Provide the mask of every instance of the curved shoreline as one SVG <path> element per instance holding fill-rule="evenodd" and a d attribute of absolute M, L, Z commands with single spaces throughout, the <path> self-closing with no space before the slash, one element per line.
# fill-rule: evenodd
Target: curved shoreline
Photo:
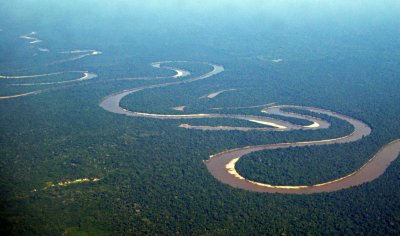
<path fill-rule="evenodd" d="M 81 77 L 69 80 L 65 80 L 52 82 L 39 82 L 23 83 L 7 84 L 10 86 L 31 86 L 52 85 L 69 84 L 90 80 L 96 78 L 97 74 L 86 71 L 64 71 L 62 72 L 55 72 L 42 74 L 26 75 L 0 75 L 0 80 L 5 79 L 31 79 L 65 74 L 68 73 L 80 73 L 84 75 Z M 81 59 L 88 56 L 100 55 L 102 52 L 95 50 L 90 49 L 88 50 L 81 50 L 77 50 L 67 51 L 58 52 L 61 54 L 73 54 L 74 56 L 69 58 L 60 60 L 50 63 L 43 65 L 48 66 Z M 26 96 L 39 94 L 50 91 L 55 90 L 62 88 L 63 87 L 53 87 L 51 88 L 42 89 L 38 89 L 31 91 L 27 92 L 8 95 L 0 96 L 0 100 L 17 98 Z M 39 34 L 34 31 L 33 32 L 20 36 L 20 38 L 31 41 L 28 43 L 33 44 L 42 42 L 42 40 L 31 36 Z M 38 47 L 38 51 L 43 52 L 50 52 L 50 50 L 46 48 L 42 48 Z M 37 67 L 29 67 L 31 68 L 22 69 L 19 71 L 35 68 Z M 65 88 L 71 86 L 62 86 Z"/>
<path fill-rule="evenodd" d="M 235 165 L 239 158 L 252 152 L 270 149 L 276 149 L 290 147 L 295 147 L 317 145 L 319 144 L 303 145 L 299 143 L 288 143 L 255 146 L 250 149 L 236 149 L 234 152 L 215 154 L 211 160 L 204 161 L 210 173 L 220 181 L 233 187 L 256 192 L 281 193 L 286 194 L 307 194 L 337 191 L 370 182 L 381 176 L 390 165 L 398 156 L 400 152 L 400 139 L 397 139 L 384 146 L 365 164 L 357 170 L 343 177 L 322 183 L 306 186 L 280 186 L 267 184 L 245 179 L 235 169 Z"/>
<path fill-rule="evenodd" d="M 265 116 L 243 115 L 219 114 L 173 114 L 159 114 L 130 111 L 120 106 L 120 103 L 123 98 L 131 94 L 139 92 L 147 89 L 158 88 L 181 84 L 188 83 L 208 78 L 214 75 L 221 73 L 224 69 L 223 67 L 215 64 L 207 63 L 203 63 L 210 65 L 213 69 L 212 71 L 200 76 L 185 80 L 180 80 L 178 81 L 152 85 L 143 86 L 125 90 L 107 96 L 100 101 L 99 106 L 110 112 L 134 117 L 143 117 L 161 119 L 187 119 L 210 118 L 231 118 L 244 120 L 263 124 L 270 127 L 262 128 L 240 127 L 235 127 L 225 126 L 221 127 L 199 126 L 193 126 L 185 124 L 182 127 L 189 129 L 212 130 L 236 130 L 249 131 L 253 130 L 264 131 L 285 131 L 303 129 L 329 128 L 329 123 L 320 119 L 311 117 L 309 119 L 313 122 L 321 122 L 316 126 L 302 126 L 293 124 L 289 122 Z M 162 62 L 152 63 L 151 65 L 156 68 L 161 68 L 161 64 L 169 62 Z M 170 67 L 162 67 L 166 69 L 174 70 L 178 73 L 178 69 Z M 297 117 L 307 118 L 309 116 L 301 115 L 297 115 Z M 176 78 L 174 75 L 169 78 Z M 282 115 L 287 113 L 282 111 Z"/>
<path fill-rule="evenodd" d="M 351 134 L 341 137 L 323 140 L 307 141 L 250 146 L 228 150 L 211 156 L 209 160 L 205 160 L 204 162 L 209 172 L 218 180 L 233 187 L 256 192 L 282 193 L 289 194 L 306 194 L 336 191 L 369 182 L 377 178 L 382 175 L 393 160 L 395 160 L 400 152 L 400 139 L 391 142 L 383 147 L 380 151 L 358 170 L 343 177 L 330 181 L 309 186 L 276 186 L 245 179 L 236 171 L 235 166 L 236 162 L 242 157 L 250 153 L 263 150 L 288 148 L 289 147 L 299 147 L 353 142 L 361 139 L 371 133 L 371 128 L 362 121 L 328 110 L 317 108 L 285 105 L 268 107 L 261 110 L 262 113 L 277 115 L 307 120 L 313 124 L 305 126 L 296 125 L 289 122 L 263 116 L 224 114 L 184 114 L 180 115 L 164 114 L 158 114 L 130 111 L 120 106 L 121 100 L 127 95 L 148 89 L 164 87 L 197 81 L 207 78 L 222 72 L 224 68 L 218 65 L 206 63 L 214 68 L 212 71 L 200 76 L 185 80 L 145 86 L 125 90 L 109 95 L 99 102 L 99 106 L 108 111 L 113 113 L 136 117 L 143 117 L 159 119 L 184 119 L 207 118 L 227 118 L 240 119 L 266 125 L 266 128 L 243 127 L 217 126 L 194 126 L 187 124 L 182 124 L 178 127 L 189 129 L 210 130 L 267 131 L 313 130 L 318 129 L 329 128 L 330 124 L 327 121 L 307 115 L 299 114 L 292 112 L 281 111 L 281 108 L 290 108 L 307 110 L 314 113 L 326 115 L 340 119 L 351 124 L 355 128 Z M 150 64 L 156 68 L 161 68 L 161 64 L 169 62 L 157 62 Z M 165 69 L 175 70 L 177 74 L 179 69 L 170 67 L 162 67 Z"/>
<path fill-rule="evenodd" d="M 54 82 L 48 82 L 28 83 L 12 84 L 10 85 L 17 86 L 28 86 L 43 85 L 62 84 L 71 83 L 88 80 L 92 79 L 97 77 L 97 74 L 91 73 L 87 71 L 70 71 L 66 72 L 62 72 L 47 74 L 32 76 L 18 76 L 4 77 L 9 79 L 22 78 L 29 78 L 44 77 L 54 75 L 70 73 L 81 73 L 84 75 L 83 76 L 76 79 L 70 80 L 66 80 Z"/>
<path fill-rule="evenodd" d="M 37 75 L 15 76 L 0 76 L 0 79 L 27 79 L 32 78 L 45 77 L 54 75 L 58 75 L 68 73 L 81 73 L 84 75 L 83 76 L 76 79 L 54 82 L 47 82 L 31 83 L 11 84 L 9 85 L 16 86 L 26 86 L 45 85 L 66 84 L 78 82 L 80 82 L 93 79 L 97 77 L 97 74 L 91 73 L 87 71 L 69 71 L 67 72 L 59 72 L 44 74 Z M 57 89 L 57 86 L 56 88 L 52 88 L 42 89 L 32 91 L 24 93 L 10 95 L 0 96 L 0 100 L 5 99 L 9 99 L 21 97 L 38 94 L 49 91 Z"/>

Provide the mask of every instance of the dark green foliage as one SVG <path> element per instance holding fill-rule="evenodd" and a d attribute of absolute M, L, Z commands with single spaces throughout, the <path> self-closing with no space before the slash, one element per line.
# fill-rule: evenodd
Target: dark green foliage
<path fill-rule="evenodd" d="M 270 143 L 314 140 L 345 135 L 351 131 L 349 125 L 331 118 L 332 127 L 326 130 L 282 132 L 199 131 L 178 128 L 180 123 L 203 125 L 259 125 L 237 120 L 162 120 L 128 117 L 110 113 L 97 106 L 100 100 L 111 93 L 148 84 L 161 83 L 165 80 L 143 81 L 110 81 L 120 77 L 172 75 L 170 71 L 158 70 L 148 66 L 152 61 L 173 60 L 208 61 L 223 65 L 227 71 L 212 78 L 184 85 L 141 91 L 124 99 L 121 104 L 131 110 L 160 113 L 172 113 L 171 107 L 185 105 L 188 109 L 181 113 L 223 113 L 263 115 L 259 109 L 209 110 L 218 107 L 249 106 L 270 103 L 301 105 L 325 108 L 363 120 L 374 128 L 370 136 L 356 143 L 253 153 L 239 162 L 238 171 L 251 179 L 278 184 L 305 184 L 322 182 L 342 176 L 359 168 L 383 145 L 400 136 L 400 79 L 398 28 L 388 23 L 384 27 L 354 26 L 336 31 L 330 27 L 315 27 L 306 32 L 289 25 L 258 23 L 240 19 L 235 23 L 218 24 L 213 35 L 209 31 L 213 24 L 200 25 L 188 15 L 173 23 L 183 27 L 165 27 L 156 23 L 142 25 L 138 15 L 131 21 L 105 16 L 95 17 L 85 12 L 92 7 L 75 9 L 85 17 L 70 18 L 71 11 L 40 22 L 48 23 L 14 23 L 17 17 L 10 17 L 9 8 L 0 9 L 4 29 L 0 46 L 0 74 L 19 73 L 18 69 L 35 67 L 23 73 L 77 70 L 89 70 L 100 75 L 96 80 L 43 94 L 0 101 L 0 218 L 2 235 L 176 235 L 398 235 L 400 231 L 400 159 L 396 160 L 380 178 L 370 183 L 338 192 L 303 196 L 255 193 L 232 188 L 220 183 L 210 175 L 202 161 L 220 151 L 243 146 Z M 34 29 L 40 32 L 45 44 L 54 51 L 79 48 L 93 48 L 103 51 L 103 55 L 63 64 L 44 66 L 47 62 L 62 59 L 62 54 L 32 56 L 33 49 L 18 40 L 18 36 Z M 99 177 L 101 181 L 44 189 L 46 183 L 77 179 Z M 176 63 L 196 75 L 204 73 L 209 67 L 193 63 Z M 202 96 L 219 90 L 236 88 L 213 99 L 198 99 Z M 37 14 L 17 22 L 35 22 Z M 1 95 L 15 92 L 4 88 L 1 80 Z M 242 26 L 251 23 L 257 29 L 253 32 Z M 269 61 L 281 56 L 285 61 L 276 64 Z"/>

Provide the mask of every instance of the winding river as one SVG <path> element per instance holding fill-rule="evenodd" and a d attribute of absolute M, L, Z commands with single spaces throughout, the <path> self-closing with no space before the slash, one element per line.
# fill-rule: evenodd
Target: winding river
<path fill-rule="evenodd" d="M 292 194 L 306 194 L 335 191 L 348 188 L 372 181 L 382 175 L 388 167 L 398 156 L 400 152 L 400 139 L 394 140 L 383 147 L 366 163 L 359 169 L 340 178 L 329 181 L 308 186 L 278 186 L 253 181 L 245 178 L 236 171 L 235 166 L 238 161 L 247 154 L 258 151 L 296 147 L 300 147 L 354 142 L 363 138 L 371 133 L 371 128 L 363 122 L 348 116 L 320 108 L 285 105 L 276 106 L 270 104 L 250 106 L 246 108 L 261 108 L 261 112 L 267 115 L 215 114 L 210 113 L 192 114 L 159 114 L 130 111 L 120 106 L 121 100 L 128 95 L 151 89 L 195 82 L 212 77 L 224 71 L 224 66 L 205 62 L 196 62 L 207 65 L 213 69 L 202 75 L 184 79 L 191 75 L 189 71 L 167 65 L 171 63 L 186 63 L 186 61 L 162 61 L 151 63 L 151 66 L 155 68 L 174 71 L 176 75 L 168 76 L 124 78 L 114 79 L 108 81 L 131 80 L 150 80 L 161 79 L 170 81 L 164 83 L 142 86 L 124 90 L 110 95 L 101 100 L 99 105 L 107 111 L 118 114 L 135 117 L 142 117 L 160 119 L 190 119 L 213 118 L 227 118 L 243 120 L 263 125 L 263 127 L 208 126 L 199 126 L 182 123 L 179 127 L 187 129 L 208 130 L 221 130 L 230 131 L 234 130 L 246 132 L 255 131 L 263 131 L 267 132 L 276 131 L 308 130 L 325 129 L 330 128 L 330 123 L 320 118 L 288 111 L 284 109 L 303 110 L 313 113 L 330 116 L 347 122 L 353 126 L 353 132 L 343 137 L 329 139 L 286 143 L 269 144 L 241 147 L 211 155 L 209 159 L 204 161 L 209 172 L 221 182 L 236 188 L 257 192 L 262 192 Z M 10 80 L 20 80 L 61 75 L 68 73 L 79 73 L 83 76 L 70 80 L 47 82 L 36 82 L 8 84 L 12 86 L 26 86 L 72 84 L 96 78 L 96 74 L 85 71 L 67 71 L 33 75 L 0 75 L 0 79 Z M 71 55 L 73 56 L 44 65 L 48 66 L 77 60 L 91 56 L 99 55 L 103 52 L 95 50 L 72 50 L 58 53 Z M 0 96 L 0 99 L 12 99 L 41 93 L 62 88 L 64 87 L 53 87 L 28 92 L 4 96 Z M 310 125 L 300 125 L 267 116 L 270 115 L 288 117 L 310 121 Z M 35 37 L 37 31 L 21 36 L 22 39 L 28 40 L 30 44 L 37 44 L 43 41 Z M 208 94 L 206 98 L 213 98 L 224 92 L 231 91 L 236 89 L 226 89 Z M 230 107 L 226 108 L 214 108 L 210 110 L 233 109 L 242 109 L 247 107 Z M 186 106 L 178 106 L 172 109 L 183 112 Z M 50 52 L 50 49 L 38 48 L 40 52 Z"/>
<path fill-rule="evenodd" d="M 330 127 L 330 123 L 322 119 L 293 112 L 288 112 L 283 109 L 302 110 L 317 114 L 321 114 L 337 118 L 349 123 L 353 126 L 353 132 L 345 136 L 331 139 L 286 143 L 269 144 L 243 147 L 230 150 L 211 155 L 209 159 L 204 161 L 209 172 L 218 180 L 233 187 L 258 192 L 282 193 L 291 194 L 305 194 L 336 191 L 372 181 L 382 175 L 391 162 L 395 160 L 400 152 L 400 139 L 395 140 L 384 146 L 366 163 L 359 169 L 341 178 L 308 186 L 275 186 L 246 179 L 236 171 L 235 166 L 238 161 L 247 154 L 261 150 L 280 149 L 291 147 L 299 147 L 353 142 L 361 139 L 371 133 L 370 127 L 362 121 L 331 111 L 318 108 L 287 105 L 274 106 L 270 104 L 259 106 L 251 106 L 251 108 L 261 107 L 261 113 L 268 115 L 214 114 L 210 113 L 192 114 L 159 114 L 130 111 L 120 106 L 121 100 L 128 95 L 151 89 L 195 82 L 212 77 L 224 71 L 224 66 L 205 62 L 197 62 L 209 66 L 213 69 L 202 75 L 184 79 L 191 75 L 189 71 L 167 65 L 174 62 L 185 63 L 187 61 L 162 61 L 152 63 L 151 66 L 155 68 L 174 71 L 176 75 L 168 76 L 124 78 L 114 79 L 109 81 L 128 80 L 149 80 L 162 79 L 168 82 L 137 87 L 118 92 L 105 97 L 99 104 L 102 108 L 110 112 L 128 116 L 161 119 L 190 119 L 213 118 L 227 118 L 243 120 L 263 125 L 263 127 L 211 126 L 198 126 L 182 123 L 179 128 L 202 130 L 221 130 L 230 131 L 234 130 L 246 132 L 255 131 L 263 131 L 267 132 L 276 131 L 307 130 L 326 129 Z M 44 74 L 11 76 L 7 75 L 0 75 L 0 79 L 22 80 L 61 75 L 68 73 L 78 73 L 83 75 L 75 79 L 50 82 L 41 82 L 19 83 L 9 84 L 13 86 L 26 86 L 49 85 L 71 84 L 96 78 L 96 74 L 85 71 L 69 71 Z M 95 50 L 73 50 L 59 53 L 73 55 L 73 56 L 47 65 L 57 64 L 81 59 L 88 56 L 98 55 L 102 53 Z M 54 87 L 5 96 L 0 96 L 0 99 L 10 99 L 32 95 L 62 88 L 63 87 Z M 310 121 L 309 125 L 300 125 L 267 116 L 271 115 L 295 118 Z M 20 37 L 33 41 L 29 43 L 38 43 L 42 40 L 31 37 L 35 32 Z M 213 98 L 230 89 L 208 94 L 208 98 Z M 185 106 L 179 106 L 176 110 L 182 112 Z M 229 109 L 242 109 L 231 107 Z"/>
<path fill-rule="evenodd" d="M 47 77 L 56 75 L 60 75 L 68 73 L 77 73 L 82 74 L 82 76 L 78 78 L 70 80 L 57 81 L 51 82 L 39 82 L 25 83 L 21 83 L 9 84 L 12 86 L 25 86 L 48 85 L 52 85 L 67 84 L 71 83 L 80 82 L 93 79 L 97 77 L 97 75 L 93 73 L 91 73 L 87 71 L 70 71 L 66 72 L 59 72 L 44 74 L 33 75 L 15 76 L 1 76 L 0 74 L 0 79 L 30 79 L 34 78 Z M 58 89 L 60 88 L 54 87 L 53 88 L 41 89 L 28 92 L 4 96 L 0 96 L 0 100 L 3 99 L 9 99 L 26 96 L 38 94 L 49 91 Z"/>
<path fill-rule="evenodd" d="M 306 130 L 325 129 L 330 127 L 329 122 L 323 120 L 315 117 L 282 110 L 283 108 L 287 108 L 305 110 L 313 113 L 326 115 L 337 118 L 349 123 L 353 126 L 353 132 L 345 136 L 337 138 L 321 140 L 298 142 L 260 145 L 243 147 L 234 149 L 211 155 L 209 159 L 204 161 L 209 172 L 218 180 L 233 187 L 256 192 L 282 193 L 289 194 L 306 194 L 335 191 L 348 188 L 372 181 L 383 174 L 392 161 L 396 159 L 400 152 L 400 139 L 395 140 L 384 146 L 366 163 L 359 169 L 343 177 L 330 181 L 307 186 L 277 186 L 253 181 L 244 178 L 235 170 L 235 165 L 239 159 L 250 153 L 263 150 L 274 149 L 281 149 L 291 147 L 299 147 L 340 143 L 347 143 L 359 140 L 371 133 L 371 129 L 368 125 L 361 121 L 348 116 L 324 109 L 310 107 L 292 106 L 288 105 L 267 107 L 261 110 L 262 113 L 302 119 L 310 121 L 310 125 L 301 126 L 285 121 L 265 116 L 221 114 L 158 114 L 130 111 L 120 106 L 121 100 L 128 95 L 149 89 L 158 88 L 193 82 L 209 78 L 224 71 L 224 68 L 220 65 L 202 62 L 210 66 L 213 70 L 200 76 L 184 80 L 182 77 L 188 76 L 190 73 L 180 69 L 163 65 L 171 62 L 158 62 L 150 64 L 156 68 L 161 68 L 175 71 L 176 75 L 168 77 L 175 81 L 158 84 L 143 86 L 125 90 L 109 95 L 102 100 L 99 105 L 104 109 L 110 112 L 127 116 L 152 118 L 161 119 L 186 119 L 209 118 L 229 118 L 238 119 L 265 125 L 265 127 L 200 126 L 194 126 L 187 124 L 181 124 L 180 128 L 205 130 L 274 131 Z"/>

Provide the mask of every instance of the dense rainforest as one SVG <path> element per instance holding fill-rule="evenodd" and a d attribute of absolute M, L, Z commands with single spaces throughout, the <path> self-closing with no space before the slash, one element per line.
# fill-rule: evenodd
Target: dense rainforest
<path fill-rule="evenodd" d="M 81 25 L 73 21 L 62 22 L 63 14 L 49 25 L 42 22 L 35 25 L 20 21 L 5 10 L 8 5 L 4 4 L 0 35 L 0 75 L 26 75 L 64 71 L 88 71 L 98 74 L 96 79 L 66 85 L 14 86 L 15 80 L 0 80 L 0 96 L 29 92 L 36 89 L 56 88 L 40 94 L 0 100 L 0 231 L 6 235 L 314 235 L 400 235 L 400 159 L 395 160 L 381 177 L 369 183 L 336 192 L 307 195 L 294 195 L 259 193 L 233 188 L 216 180 L 203 163 L 210 155 L 233 148 L 259 144 L 314 140 L 338 137 L 351 133 L 352 127 L 343 121 L 321 115 L 311 114 L 331 122 L 330 129 L 283 132 L 202 131 L 178 128 L 180 124 L 202 125 L 263 126 L 241 120 L 217 118 L 213 119 L 165 120 L 131 117 L 110 113 L 98 106 L 105 96 L 126 89 L 175 80 L 170 78 L 151 80 L 114 80 L 118 78 L 172 76 L 172 71 L 150 67 L 150 63 L 163 60 L 182 61 L 168 64 L 190 71 L 192 77 L 208 72 L 211 67 L 197 62 L 210 62 L 225 66 L 225 72 L 201 81 L 142 91 L 128 96 L 121 101 L 121 106 L 129 110 L 166 114 L 215 113 L 263 115 L 260 108 L 229 109 L 270 103 L 320 107 L 360 119 L 372 127 L 371 135 L 354 143 L 255 152 L 244 157 L 237 164 L 238 173 L 251 180 L 280 185 L 314 184 L 335 179 L 357 170 L 385 144 L 400 137 L 400 63 L 399 30 L 395 22 L 384 24 L 377 20 L 380 27 L 360 28 L 360 22 L 345 27 L 336 21 L 335 28 L 325 28 L 313 24 L 305 31 L 297 25 L 280 28 L 273 24 L 254 23 L 252 30 L 237 31 L 255 22 L 253 18 L 232 25 L 220 23 L 213 27 L 205 23 L 197 25 L 193 19 L 186 23 L 172 22 L 164 28 L 157 24 L 136 25 L 132 23 L 111 27 L 126 14 L 103 25 L 91 25 L 99 19 L 95 17 L 82 18 Z M 97 49 L 103 54 L 56 64 L 52 62 L 66 59 L 65 55 L 53 52 L 76 49 Z M 36 47 L 18 37 L 35 29 L 50 53 L 37 53 Z M 28 79 L 23 82 L 42 82 L 71 80 L 78 76 L 66 73 L 49 77 Z M 99 180 L 60 186 L 56 183 L 83 178 Z M 225 89 L 236 89 L 209 99 L 202 96 Z M 308 124 L 302 119 L 273 117 L 300 124 Z M 178 106 L 186 106 L 184 111 L 172 110 Z M 141 21 L 148 18 L 138 15 Z"/>

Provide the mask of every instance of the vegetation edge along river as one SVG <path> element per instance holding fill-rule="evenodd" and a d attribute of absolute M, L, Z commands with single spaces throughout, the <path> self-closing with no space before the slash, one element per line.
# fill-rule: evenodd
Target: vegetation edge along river
<path fill-rule="evenodd" d="M 214 64 L 201 62 L 210 65 L 213 69 L 209 72 L 204 74 L 190 79 L 145 86 L 124 90 L 120 92 L 109 95 L 102 100 L 99 105 L 104 109 L 110 112 L 135 117 L 142 117 L 162 119 L 184 119 L 207 118 L 227 118 L 240 119 L 258 123 L 268 126 L 267 128 L 256 128 L 223 126 L 219 127 L 203 126 L 194 126 L 186 125 L 183 127 L 189 129 L 212 130 L 235 130 L 248 131 L 252 130 L 269 131 L 287 131 L 299 129 L 303 130 L 312 129 L 329 128 L 329 123 L 318 118 L 289 112 L 282 111 L 281 108 L 290 108 L 301 109 L 334 117 L 345 121 L 349 123 L 355 128 L 351 134 L 338 138 L 321 140 L 260 145 L 238 148 L 211 155 L 209 160 L 203 161 L 210 173 L 218 180 L 233 187 L 256 192 L 263 192 L 293 194 L 305 194 L 336 191 L 372 181 L 383 174 L 392 161 L 396 159 L 400 152 L 400 139 L 396 139 L 383 147 L 365 164 L 358 170 L 340 178 L 326 182 L 307 186 L 276 186 L 257 182 L 246 179 L 239 174 L 235 169 L 235 165 L 238 160 L 245 155 L 253 152 L 270 149 L 280 149 L 284 148 L 354 142 L 361 139 L 371 133 L 371 129 L 368 125 L 361 121 L 335 112 L 323 109 L 310 107 L 292 106 L 287 105 L 268 107 L 262 110 L 264 113 L 297 118 L 308 120 L 313 124 L 306 126 L 295 125 L 288 122 L 262 116 L 215 114 L 186 114 L 182 115 L 156 114 L 130 111 L 120 106 L 120 101 L 128 95 L 148 89 L 165 87 L 175 85 L 193 82 L 211 77 L 224 71 L 222 66 Z M 151 63 L 152 67 L 173 70 L 177 73 L 170 78 L 179 79 L 191 73 L 183 73 L 179 69 L 171 67 L 163 67 L 161 66 L 171 61 Z"/>

